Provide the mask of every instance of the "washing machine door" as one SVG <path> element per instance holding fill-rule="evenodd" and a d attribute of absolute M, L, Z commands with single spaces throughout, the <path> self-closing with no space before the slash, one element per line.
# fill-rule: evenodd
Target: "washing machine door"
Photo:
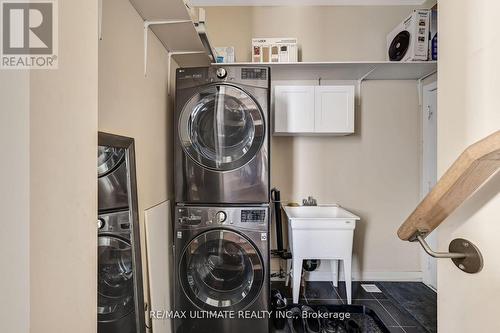
<path fill-rule="evenodd" d="M 257 102 L 248 94 L 238 87 L 226 84 L 219 84 L 211 86 L 193 96 L 185 105 L 179 118 L 178 129 L 181 145 L 188 156 L 203 167 L 218 171 L 229 171 L 243 166 L 253 159 L 260 149 L 265 139 L 265 119 L 262 111 Z"/>
<path fill-rule="evenodd" d="M 123 238 L 106 234 L 98 236 L 98 321 L 105 322 L 117 320 L 125 316 L 134 310 L 133 262 L 132 258 L 132 250 L 130 242 Z"/>
<path fill-rule="evenodd" d="M 184 250 L 179 265 L 179 279 L 185 295 L 201 310 L 232 310 L 236 311 L 244 309 L 253 303 L 260 293 L 265 276 L 263 263 L 258 251 L 250 240 L 236 232 L 228 230 L 217 229 L 202 233 L 191 241 Z"/>

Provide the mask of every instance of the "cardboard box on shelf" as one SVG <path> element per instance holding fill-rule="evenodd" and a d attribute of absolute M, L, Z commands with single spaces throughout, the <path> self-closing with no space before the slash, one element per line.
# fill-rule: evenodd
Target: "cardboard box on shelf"
<path fill-rule="evenodd" d="M 404 62 L 409 61 L 423 61 L 428 60 L 429 25 L 430 11 L 425 9 L 415 10 L 392 31 L 387 36 L 387 60 L 392 61 L 400 61 Z"/>
<path fill-rule="evenodd" d="M 252 41 L 252 62 L 298 62 L 298 47 L 296 38 L 254 38 Z"/>

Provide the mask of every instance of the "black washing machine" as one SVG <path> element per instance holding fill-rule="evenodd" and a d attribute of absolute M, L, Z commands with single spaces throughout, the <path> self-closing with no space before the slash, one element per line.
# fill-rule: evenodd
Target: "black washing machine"
<path fill-rule="evenodd" d="M 179 318 L 174 320 L 175 333 L 237 332 L 242 333 L 269 333 L 267 312 L 269 308 L 269 209 L 267 205 L 246 207 L 198 207 L 177 205 L 175 211 L 175 263 L 176 267 L 174 297 L 174 310 L 186 313 L 187 318 Z M 207 317 L 210 313 L 220 317 Z"/>
<path fill-rule="evenodd" d="M 99 215 L 98 225 L 98 314 L 99 332 L 106 333 L 133 333 L 137 332 L 136 328 L 134 286 L 133 255 L 131 240 L 130 219 L 129 210 L 125 211 L 110 213 Z"/>

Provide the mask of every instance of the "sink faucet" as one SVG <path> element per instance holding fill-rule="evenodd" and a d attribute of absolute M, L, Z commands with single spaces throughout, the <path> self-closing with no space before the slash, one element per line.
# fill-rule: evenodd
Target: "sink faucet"
<path fill-rule="evenodd" d="M 303 206 L 317 206 L 317 200 L 312 197 L 313 196 L 308 196 L 308 198 L 307 199 L 303 199 L 302 204 L 303 202 Z"/>

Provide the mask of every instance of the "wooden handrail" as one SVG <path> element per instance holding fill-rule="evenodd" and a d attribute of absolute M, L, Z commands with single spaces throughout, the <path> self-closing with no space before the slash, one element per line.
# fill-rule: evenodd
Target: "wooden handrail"
<path fill-rule="evenodd" d="M 500 130 L 485 138 L 473 144 L 466 149 L 440 179 L 434 187 L 399 228 L 398 233 L 399 238 L 403 240 L 415 241 L 418 234 L 425 236 L 437 227 L 458 207 L 469 197 L 500 168 Z"/>

